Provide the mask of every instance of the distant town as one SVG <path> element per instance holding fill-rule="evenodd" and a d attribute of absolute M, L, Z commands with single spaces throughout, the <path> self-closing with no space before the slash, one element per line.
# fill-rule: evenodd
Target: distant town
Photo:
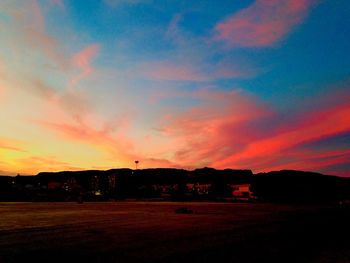
<path fill-rule="evenodd" d="M 162 168 L 150 169 L 113 169 L 104 171 L 98 170 L 51 172 L 42 172 L 34 176 L 0 176 L 0 201 L 100 201 L 134 199 L 187 201 L 192 200 L 236 201 L 253 202 L 257 201 L 310 203 L 321 202 L 343 202 L 350 199 L 350 178 L 345 178 L 309 172 L 286 170 L 265 173 L 253 174 L 251 170 L 236 170 L 232 169 L 218 170 L 206 167 L 190 171 L 181 169 Z"/>

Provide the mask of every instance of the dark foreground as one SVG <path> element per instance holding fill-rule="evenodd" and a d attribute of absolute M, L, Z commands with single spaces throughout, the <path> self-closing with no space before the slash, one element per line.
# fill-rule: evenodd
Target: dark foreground
<path fill-rule="evenodd" d="M 111 202 L 107 203 L 0 203 L 0 262 L 207 262 L 350 262 L 350 213 L 347 207 L 320 207 L 262 204 L 201 203 Z M 194 214 L 179 214 L 174 211 L 182 206 L 193 210 Z"/>

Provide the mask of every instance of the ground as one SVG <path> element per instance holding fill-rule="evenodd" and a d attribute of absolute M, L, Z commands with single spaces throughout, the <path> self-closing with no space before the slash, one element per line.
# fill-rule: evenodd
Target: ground
<path fill-rule="evenodd" d="M 350 229 L 348 225 L 350 214 L 347 208 L 343 207 L 260 204 L 219 203 L 131 202 L 104 202 L 99 203 L 0 203 L 0 262 L 135 262 L 299 262 L 350 262 Z M 183 206 L 194 212 L 191 214 L 181 214 L 174 212 Z"/>

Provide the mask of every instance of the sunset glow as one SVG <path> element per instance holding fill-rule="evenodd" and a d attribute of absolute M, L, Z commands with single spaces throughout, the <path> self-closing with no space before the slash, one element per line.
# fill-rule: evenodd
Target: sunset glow
<path fill-rule="evenodd" d="M 350 2 L 343 0 L 270 0 L 210 1 L 103 0 L 99 1 L 49 0 L 3 0 L 0 6 L 0 175 L 35 174 L 41 171 L 79 170 L 88 169 L 135 168 L 135 160 L 139 160 L 138 168 L 169 167 L 192 169 L 200 167 L 251 169 L 255 172 L 286 169 L 306 170 L 350 177 Z"/>

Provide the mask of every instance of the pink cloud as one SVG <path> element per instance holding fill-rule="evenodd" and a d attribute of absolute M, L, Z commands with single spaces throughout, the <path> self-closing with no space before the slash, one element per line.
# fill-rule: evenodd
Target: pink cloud
<path fill-rule="evenodd" d="M 227 43 L 231 46 L 257 47 L 264 46 L 270 46 L 282 39 L 286 35 L 298 24 L 302 23 L 314 1 L 312 0 L 256 0 L 253 4 L 229 17 L 216 25 L 215 29 L 217 33 L 216 39 Z"/>
<path fill-rule="evenodd" d="M 100 48 L 101 47 L 97 44 L 92 44 L 74 55 L 71 61 L 72 65 L 76 67 L 80 70 L 80 73 L 70 80 L 70 85 L 69 85 L 71 88 L 76 86 L 81 80 L 89 76 L 93 71 L 92 61 L 96 56 L 97 55 Z"/>

